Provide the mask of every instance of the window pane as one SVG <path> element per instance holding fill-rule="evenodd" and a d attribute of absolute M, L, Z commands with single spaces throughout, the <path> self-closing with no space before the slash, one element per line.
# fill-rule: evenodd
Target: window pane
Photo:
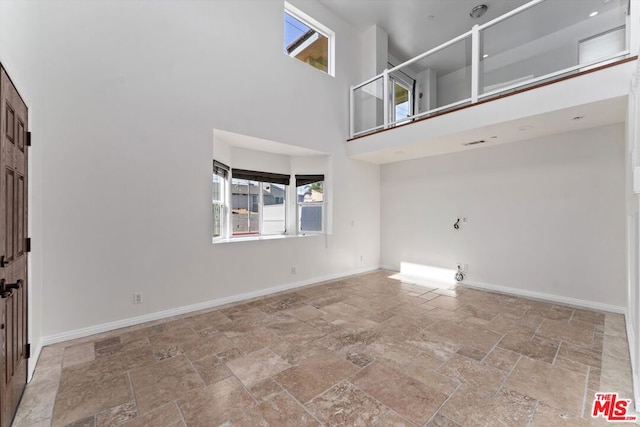
<path fill-rule="evenodd" d="M 213 177 L 213 186 L 212 197 L 213 201 L 222 201 L 221 196 L 222 198 L 222 188 L 223 178 L 219 176 L 214 174 Z"/>
<path fill-rule="evenodd" d="M 237 179 L 232 179 L 231 200 L 233 235 L 252 234 L 257 234 L 259 231 L 259 183 L 256 181 Z"/>
<path fill-rule="evenodd" d="M 323 181 L 321 181 L 297 187 L 297 202 L 300 203 L 323 202 Z"/>
<path fill-rule="evenodd" d="M 322 232 L 322 215 L 323 205 L 301 205 L 300 208 L 300 219 L 299 217 L 300 231 L 303 232 L 307 231 L 310 232 Z"/>
<path fill-rule="evenodd" d="M 329 56 L 329 41 L 327 37 L 303 22 L 285 12 L 284 17 L 285 41 L 285 53 L 308 64 L 325 72 L 328 72 Z"/>
<path fill-rule="evenodd" d="M 394 103 L 395 113 L 394 120 L 399 120 L 404 119 L 410 116 L 410 91 L 402 85 L 395 83 L 394 86 Z"/>
<path fill-rule="evenodd" d="M 213 237 L 220 237 L 221 233 L 221 229 L 222 211 L 221 207 L 223 207 L 219 204 L 215 204 L 214 202 L 213 207 Z"/>
<path fill-rule="evenodd" d="M 284 233 L 286 228 L 285 205 L 286 187 L 285 185 L 269 183 L 262 183 L 263 204 L 263 225 L 262 234 L 280 234 Z"/>

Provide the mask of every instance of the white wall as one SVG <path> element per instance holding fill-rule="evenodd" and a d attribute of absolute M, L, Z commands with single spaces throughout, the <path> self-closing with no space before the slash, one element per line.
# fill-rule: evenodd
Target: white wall
<path fill-rule="evenodd" d="M 344 143 L 348 133 L 348 86 L 360 78 L 360 62 L 352 53 L 358 50 L 359 38 L 348 25 L 315 1 L 299 0 L 291 3 L 337 32 L 336 78 L 329 76 L 283 54 L 283 2 L 278 0 L 220 0 L 209 2 L 195 1 L 91 1 L 23 2 L 40 18 L 28 26 L 37 38 L 28 55 L 44 65 L 37 70 L 42 80 L 33 110 L 41 155 L 41 187 L 35 191 L 33 209 L 42 213 L 41 255 L 43 282 L 42 334 L 46 337 L 119 320 L 276 286 L 376 267 L 379 263 L 379 167 L 346 158 Z M 210 245 L 211 134 L 217 128 L 319 150 L 332 155 L 333 197 L 334 220 L 332 236 Z M 138 306 L 131 303 L 134 290 L 144 293 L 144 302 Z M 298 270 L 295 276 L 290 273 L 292 265 Z"/>
<path fill-rule="evenodd" d="M 467 281 L 588 301 L 623 308 L 626 300 L 624 130 L 622 125 L 608 126 L 430 158 L 420 159 L 384 165 L 381 178 L 382 264 L 398 268 L 401 261 L 454 269 L 458 261 L 468 264 Z M 467 222 L 457 232 L 452 226 L 458 217 L 467 217 Z"/>

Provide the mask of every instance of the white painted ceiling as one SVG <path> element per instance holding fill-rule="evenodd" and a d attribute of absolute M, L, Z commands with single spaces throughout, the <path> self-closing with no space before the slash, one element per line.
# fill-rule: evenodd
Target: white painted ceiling
<path fill-rule="evenodd" d="M 375 25 L 379 26 L 389 34 L 389 50 L 392 55 L 402 61 L 409 59 L 458 36 L 468 31 L 476 24 L 483 24 L 500 16 L 526 3 L 528 0 L 317 0 L 361 31 Z M 507 44 L 521 43 L 522 40 L 531 40 L 586 19 L 592 11 L 597 11 L 601 14 L 607 11 L 618 8 L 624 10 L 628 0 L 546 0 L 523 14 L 523 20 L 513 19 L 508 23 L 500 24 L 514 26 L 503 33 L 511 35 L 498 41 Z M 472 8 L 481 4 L 486 4 L 488 9 L 485 15 L 478 19 L 471 18 L 469 14 Z"/>

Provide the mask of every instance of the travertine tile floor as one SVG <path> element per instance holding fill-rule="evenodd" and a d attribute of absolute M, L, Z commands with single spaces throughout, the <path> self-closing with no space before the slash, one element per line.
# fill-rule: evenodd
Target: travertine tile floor
<path fill-rule="evenodd" d="M 13 426 L 145 426 L 162 427 L 355 425 L 370 426 L 543 426 L 607 424 L 602 420 L 591 420 L 590 411 L 595 391 L 613 391 L 632 399 L 630 365 L 623 316 L 469 289 L 430 289 L 388 278 L 393 272 L 383 270 L 290 292 L 46 347 L 41 354 L 33 381 L 28 386 Z"/>

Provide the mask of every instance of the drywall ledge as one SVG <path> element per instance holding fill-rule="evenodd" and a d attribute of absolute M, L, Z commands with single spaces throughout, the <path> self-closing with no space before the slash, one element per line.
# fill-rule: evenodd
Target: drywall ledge
<path fill-rule="evenodd" d="M 66 341 L 85 337 L 96 334 L 136 325 L 156 320 L 168 318 L 174 316 L 188 313 L 263 296 L 333 280 L 377 270 L 380 269 L 380 265 L 375 265 L 342 273 L 309 279 L 284 285 L 269 288 L 230 296 L 195 304 L 175 308 L 149 314 L 106 323 L 42 337 L 42 346 L 50 345 Z"/>

